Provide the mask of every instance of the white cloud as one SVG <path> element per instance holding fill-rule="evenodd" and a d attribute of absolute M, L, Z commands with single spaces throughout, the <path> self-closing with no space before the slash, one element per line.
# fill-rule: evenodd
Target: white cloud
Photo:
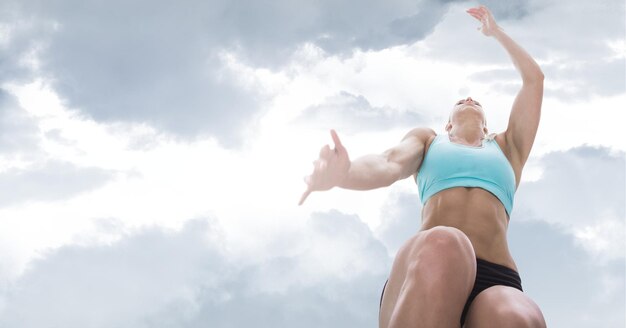
<path fill-rule="evenodd" d="M 409 129 L 420 123 L 423 124 L 423 120 L 418 113 L 410 112 L 402 112 L 389 108 L 373 108 L 363 96 L 359 96 L 353 95 L 347 92 L 341 92 L 337 95 L 326 98 L 324 102 L 318 105 L 307 108 L 302 115 L 295 121 L 301 125 L 311 127 L 316 125 L 320 128 L 334 127 L 336 129 L 346 133 L 383 131 L 395 128 L 401 128 Z"/>
<path fill-rule="evenodd" d="M 23 3 L 44 20 L 18 24 L 0 9 L 0 49 L 1 87 L 9 91 L 0 94 L 0 172 L 34 178 L 29 191 L 0 209 L 0 299 L 7 314 L 0 319 L 10 323 L 24 312 L 35 326 L 64 322 L 60 314 L 74 315 L 70 305 L 90 307 L 71 324 L 91 322 L 135 326 L 199 326 L 209 321 L 219 326 L 266 322 L 271 326 L 302 326 L 302 317 L 312 318 L 304 326 L 375 326 L 378 299 L 395 250 L 418 227 L 420 206 L 415 183 L 407 179 L 388 188 L 364 192 L 337 190 L 311 195 L 303 207 L 295 206 L 320 146 L 331 142 L 327 128 L 336 127 L 352 158 L 384 150 L 398 142 L 412 125 L 429 126 L 441 134 L 453 101 L 468 94 L 482 100 L 492 132 L 504 130 L 520 81 L 506 53 L 494 41 L 476 32 L 473 19 L 462 12 L 469 4 L 399 1 L 355 8 L 351 3 L 324 2 L 303 12 L 301 3 L 283 2 L 247 11 L 239 5 L 213 0 L 215 12 L 225 14 L 207 24 L 227 23 L 222 29 L 208 28 L 202 22 L 211 10 L 184 13 L 188 6 L 170 10 L 158 4 L 120 12 L 122 24 L 109 30 L 111 10 L 89 22 L 83 12 L 56 4 Z M 624 138 L 619 116 L 626 94 L 615 81 L 623 64 L 623 4 L 615 2 L 517 1 L 488 3 L 507 32 L 535 56 L 547 73 L 542 121 L 531 157 L 525 169 L 511 224 L 512 248 L 523 271 L 524 285 L 545 310 L 552 326 L 623 326 L 623 282 L 624 196 Z M 84 169 L 105 172 L 106 182 L 57 189 L 44 185 L 42 177 L 83 177 Z M 311 108 L 355 105 L 338 126 L 323 112 L 318 123 L 293 121 Z M 391 121 L 386 128 L 363 128 L 362 107 L 374 118 Z M 213 217 L 210 226 L 220 231 L 208 242 L 200 234 L 207 227 L 189 219 Z M 242 107 L 230 113 L 205 106 Z M 6 182 L 0 193 L 15 196 Z M 89 284 L 85 277 L 105 282 L 102 286 Z M 146 24 L 147 35 L 142 35 L 135 24 Z M 187 128 L 199 135 L 180 137 Z M 164 250 L 162 258 L 150 253 L 153 249 Z M 223 268 L 230 276 L 213 276 Z M 116 7 L 116 2 L 107 2 L 102 9 Z M 430 15 L 431 20 L 420 22 L 420 15 Z M 82 52 L 96 49 L 91 58 Z M 150 33 L 164 33 L 151 40 Z M 94 9 L 88 1 L 83 10 Z"/>
<path fill-rule="evenodd" d="M 38 130 L 36 125 L 19 105 L 15 96 L 9 92 L 0 87 L 0 162 L 7 163 L 0 166 L 0 172 L 8 168 L 12 167 L 10 163 L 13 161 L 19 161 L 19 157 L 29 157 L 36 152 L 39 146 L 37 138 Z"/>
<path fill-rule="evenodd" d="M 0 17 L 0 21 L 7 31 L 17 27 L 6 40 L 7 46 L 2 52 L 10 69 L 25 63 L 25 68 L 2 78 L 2 83 L 24 78 L 46 76 L 57 92 L 70 106 L 99 121 L 147 123 L 183 137 L 214 136 L 225 146 L 239 146 L 242 141 L 241 130 L 254 123 L 257 114 L 263 111 L 264 91 L 258 87 L 248 88 L 239 84 L 220 55 L 223 51 L 234 52 L 253 66 L 280 68 L 288 61 L 295 49 L 304 44 L 314 42 L 329 53 L 347 55 L 355 48 L 379 49 L 420 39 L 436 25 L 448 6 L 447 2 L 424 0 L 417 5 L 412 1 L 396 0 L 382 4 L 375 1 L 358 5 L 325 1 L 312 4 L 286 1 L 257 4 L 215 0 L 207 2 L 197 2 L 177 7 L 147 1 L 130 6 L 124 2 L 110 1 L 103 3 L 89 1 L 68 11 L 64 4 L 30 1 L 4 1 L 1 10 L 8 13 Z M 26 20 L 30 23 L 26 26 L 19 25 Z"/>
<path fill-rule="evenodd" d="M 580 244 L 593 256 L 596 261 L 603 262 L 613 259 L 622 259 L 626 258 L 626 245 L 624 241 L 626 240 L 626 223 L 623 218 L 604 218 L 598 224 L 574 228 L 574 234 Z"/>
<path fill-rule="evenodd" d="M 266 252 L 263 258 L 235 258 L 228 250 L 228 240 L 214 220 L 192 220 L 177 232 L 153 228 L 138 229 L 110 245 L 67 246 L 47 253 L 45 258 L 33 262 L 25 274 L 1 294 L 0 324 L 12 327 L 85 327 L 148 327 L 158 322 L 169 322 L 178 327 L 194 326 L 200 322 L 213 326 L 256 324 L 271 326 L 290 326 L 315 327 L 332 324 L 330 320 L 350 326 L 375 326 L 379 295 L 390 263 L 384 248 L 357 217 L 332 212 L 316 214 L 306 221 L 306 229 L 299 230 L 296 235 L 272 234 L 274 243 L 255 244 Z"/>
<path fill-rule="evenodd" d="M 624 291 L 625 264 L 623 257 L 601 262 L 596 261 L 595 254 L 589 253 L 582 249 L 574 236 L 562 225 L 550 224 L 540 220 L 524 221 L 512 218 L 508 234 L 509 246 L 519 268 L 524 290 L 541 308 L 548 327 L 622 327 L 626 323 L 625 308 L 626 303 Z"/>

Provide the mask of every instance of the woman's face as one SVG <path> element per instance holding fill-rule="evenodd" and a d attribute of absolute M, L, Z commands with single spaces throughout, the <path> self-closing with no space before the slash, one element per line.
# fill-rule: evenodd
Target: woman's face
<path fill-rule="evenodd" d="M 480 103 L 470 97 L 467 97 L 456 102 L 450 115 L 449 121 L 452 121 L 453 116 L 458 116 L 457 113 L 464 113 L 459 117 L 467 117 L 468 115 L 473 116 L 477 116 L 481 117 L 484 124 L 486 125 L 486 119 L 485 114 L 482 107 Z"/>

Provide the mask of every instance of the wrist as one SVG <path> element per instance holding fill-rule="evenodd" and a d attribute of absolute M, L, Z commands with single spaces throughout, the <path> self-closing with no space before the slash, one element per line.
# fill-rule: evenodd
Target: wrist
<path fill-rule="evenodd" d="M 493 38 L 499 39 L 504 36 L 506 35 L 506 34 L 502 28 L 498 25 L 496 23 L 496 27 L 493 32 L 491 36 L 495 37 Z"/>
<path fill-rule="evenodd" d="M 335 186 L 340 188 L 349 189 L 349 184 L 350 178 L 349 180 L 351 168 L 352 166 L 350 165 L 347 170 L 343 174 L 338 177 L 338 180 Z"/>

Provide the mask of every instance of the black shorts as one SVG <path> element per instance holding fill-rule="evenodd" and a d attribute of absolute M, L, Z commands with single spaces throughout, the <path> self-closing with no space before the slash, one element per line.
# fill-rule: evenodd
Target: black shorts
<path fill-rule="evenodd" d="M 468 310 L 472 302 L 477 295 L 484 290 L 490 287 L 498 285 L 508 286 L 523 291 L 519 274 L 514 270 L 505 266 L 487 261 L 477 258 L 477 269 L 475 282 L 472 290 L 465 304 L 461 317 L 461 326 L 463 326 L 465 321 Z M 382 300 L 388 279 L 384 285 L 380 300 L 380 308 L 382 305 Z"/>

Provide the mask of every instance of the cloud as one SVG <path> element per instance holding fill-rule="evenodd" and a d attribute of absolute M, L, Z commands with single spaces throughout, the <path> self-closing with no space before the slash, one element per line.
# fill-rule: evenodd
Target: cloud
<path fill-rule="evenodd" d="M 111 327 L 141 327 L 143 318 L 156 309 L 178 299 L 188 299 L 190 291 L 187 284 L 201 281 L 210 286 L 220 274 L 226 274 L 216 251 L 203 246 L 203 234 L 207 227 L 201 223 L 193 222 L 187 226 L 183 233 L 177 235 L 156 229 L 147 229 L 130 238 L 125 238 L 112 246 L 98 246 L 84 247 L 66 246 L 47 254 L 44 258 L 33 263 L 29 270 L 5 296 L 5 307 L 0 319 L 4 327 L 51 327 L 55 326 L 74 327 L 86 326 Z M 197 266 L 211 264 L 210 271 Z"/>
<path fill-rule="evenodd" d="M 398 192 L 391 195 L 381 211 L 381 215 L 384 219 L 380 227 L 376 230 L 376 234 L 386 246 L 390 254 L 396 254 L 398 250 L 406 241 L 420 230 L 421 224 L 421 214 L 422 206 L 417 193 Z"/>
<path fill-rule="evenodd" d="M 452 1 L 423 0 L 418 3 L 402 0 L 395 0 L 383 3 L 370 0 L 357 4 L 327 0 L 313 3 L 304 1 L 282 1 L 246 3 L 230 3 L 217 16 L 217 24 L 223 26 L 222 37 L 230 41 L 221 44 L 236 44 L 249 61 L 257 65 L 271 67 L 280 66 L 293 52 L 298 45 L 305 43 L 315 43 L 330 55 L 349 55 L 354 49 L 369 50 L 378 50 L 396 45 L 410 43 L 421 39 L 436 26 Z"/>
<path fill-rule="evenodd" d="M 546 77 L 545 90 L 545 97 L 555 97 L 566 102 L 598 96 L 611 96 L 624 92 L 626 87 L 623 75 L 625 64 L 623 54 L 616 54 L 615 43 L 624 41 L 623 28 L 625 21 L 623 1 L 607 1 L 603 2 L 573 1 L 549 1 L 484 2 L 492 11 L 499 25 L 539 63 Z M 488 89 L 508 94 L 516 94 L 521 84 L 521 79 L 510 61 L 510 57 L 495 39 L 485 37 L 474 29 L 468 28 L 468 18 L 461 4 L 454 4 L 434 33 L 425 40 L 425 52 L 428 56 L 455 63 L 463 62 L 467 65 L 474 65 L 475 72 L 468 78 L 485 84 Z M 479 22 L 472 21 L 477 27 Z M 593 24 L 580 22 L 594 22 Z"/>
<path fill-rule="evenodd" d="M 0 88 L 0 156 L 9 156 L 19 154 L 30 153 L 38 148 L 38 127 L 30 117 L 21 109 L 14 96 Z"/>
<path fill-rule="evenodd" d="M 585 1 L 574 1 L 564 2 L 552 0 L 544 1 L 494 1 L 480 2 L 489 7 L 499 25 L 518 43 L 532 55 L 542 59 L 553 61 L 557 64 L 565 64 L 582 60 L 602 59 L 615 55 L 608 42 L 623 39 L 622 27 L 625 19 L 623 14 L 624 2 L 617 0 L 611 0 L 600 3 L 593 3 Z M 497 63 L 508 63 L 510 59 L 495 39 L 485 37 L 475 29 L 468 28 L 468 21 L 478 28 L 479 23 L 472 17 L 467 15 L 463 9 L 467 7 L 467 2 L 451 5 L 446 16 L 435 32 L 426 39 L 430 53 L 438 58 L 452 60 L 456 62 L 492 64 Z M 580 23 L 583 21 L 594 21 L 593 26 Z"/>
<path fill-rule="evenodd" d="M 23 169 L 14 168 L 0 173 L 0 207 L 10 205 L 14 205 L 28 201 L 52 201 L 65 199 L 86 191 L 94 189 L 101 186 L 112 178 L 112 173 L 95 167 L 78 167 L 70 163 L 52 160 L 35 164 L 31 167 Z"/>
<path fill-rule="evenodd" d="M 389 108 L 373 107 L 363 95 L 354 95 L 345 91 L 343 91 L 338 94 L 333 96 L 327 97 L 322 103 L 306 108 L 300 116 L 294 122 L 326 129 L 332 127 L 348 133 L 368 131 L 383 131 L 398 127 L 411 127 L 424 120 L 422 115 L 409 111 L 402 112 Z"/>
<path fill-rule="evenodd" d="M 17 2 L 3 1 L 0 5 L 0 82 L 13 81 L 23 81 L 28 79 L 36 65 L 36 61 L 34 57 L 41 48 L 40 36 L 49 27 L 40 23 L 26 19 L 17 19 L 15 10 Z"/>
<path fill-rule="evenodd" d="M 568 103 L 572 102 L 579 99 L 584 99 L 594 96 L 604 96 L 608 97 L 620 94 L 626 92 L 626 83 L 623 72 L 626 71 L 626 61 L 622 58 L 609 60 L 597 58 L 592 60 L 577 63 L 545 65 L 544 70 L 545 75 L 554 81 L 553 85 L 548 84 L 546 90 L 546 96 L 550 96 L 558 98 Z"/>
<path fill-rule="evenodd" d="M 225 183 L 234 162 L 253 164 L 257 172 L 273 172 L 277 162 L 264 159 L 283 154 L 272 148 L 246 149 L 255 155 L 237 154 L 208 143 L 171 142 L 169 132 L 186 138 L 212 136 L 228 147 L 235 147 L 266 109 L 279 111 L 271 119 L 291 117 L 285 108 L 302 108 L 320 94 L 336 94 L 306 109 L 301 119 L 320 125 L 339 122 L 342 130 L 403 128 L 425 120 L 412 104 L 428 105 L 446 98 L 437 88 L 449 89 L 451 75 L 461 93 L 497 90 L 512 93 L 519 89 L 519 76 L 499 45 L 467 25 L 474 20 L 463 12 L 465 5 L 442 1 L 343 2 L 272 1 L 248 3 L 220 0 L 175 6 L 157 2 L 53 2 L 8 0 L 0 2 L 0 88 L 39 80 L 60 95 L 71 115 L 54 115 L 52 103 L 42 99 L 32 117 L 6 92 L 0 92 L 0 198 L 8 219 L 3 242 L 2 277 L 26 261 L 25 251 L 63 244 L 86 230 L 84 217 L 120 216 L 125 221 L 171 223 L 184 218 L 236 207 L 242 193 L 240 184 Z M 206 325 L 329 326 L 375 326 L 379 297 L 395 251 L 418 227 L 420 206 L 417 194 L 399 194 L 391 196 L 381 212 L 385 219 L 375 236 L 357 217 L 335 212 L 315 213 L 300 230 L 291 233 L 277 232 L 273 216 L 266 230 L 256 231 L 269 244 L 219 236 L 219 227 L 211 220 L 192 221 L 179 232 L 150 228 L 127 234 L 112 228 L 122 239 L 110 245 L 94 244 L 87 236 L 85 246 L 69 245 L 43 254 L 9 289 L 0 284 L 0 326 L 166 326 L 189 327 Z M 582 147 L 546 155 L 538 160 L 545 168 L 543 178 L 520 187 L 511 224 L 511 246 L 522 271 L 525 289 L 545 308 L 553 326 L 623 326 L 623 283 L 624 167 L 623 155 L 606 148 Z M 541 62 L 546 75 L 546 95 L 557 97 L 611 96 L 623 90 L 623 59 L 615 58 L 615 40 L 623 40 L 623 3 L 558 2 L 550 1 L 487 2 L 507 31 Z M 83 198 L 74 196 L 101 187 L 117 173 L 89 165 L 106 165 L 122 170 L 129 168 L 142 179 L 122 179 Z M 294 51 L 310 47 L 323 50 L 308 60 L 294 56 Z M 268 206 L 257 198 L 240 213 L 264 212 Z M 118 124 L 75 124 L 84 116 Z M 395 74 L 416 79 L 381 87 L 380 83 L 395 81 Z M 211 158 L 186 161 L 187 153 L 204 153 Z M 277 186 L 272 174 L 256 174 L 272 186 Z M 231 251 L 251 246 L 257 248 L 242 256 Z M 124 196 L 143 189 L 151 191 L 138 198 Z M 18 206 L 30 201 L 44 201 L 46 206 Z M 282 191 L 275 190 L 262 197 L 275 200 Z M 376 222 L 377 201 L 368 206 Z M 377 51 L 351 55 L 356 48 Z M 117 158 L 112 162 L 99 160 L 109 154 Z M 413 46 L 387 48 L 422 40 Z M 296 89 L 311 86 L 312 95 Z M 229 164 L 222 170 L 212 170 L 221 163 Z M 347 68 L 337 71 L 332 61 Z M 404 74 L 417 68 L 423 74 Z M 121 204 L 111 212 L 107 204 Z M 546 272 L 553 261 L 558 267 Z"/>
<path fill-rule="evenodd" d="M 544 310 L 550 326 L 584 327 L 607 326 L 620 327 L 624 325 L 624 260 L 625 196 L 626 188 L 624 154 L 605 147 L 580 146 L 568 150 L 549 153 L 539 158 L 538 163 L 544 170 L 541 178 L 537 181 L 525 183 L 519 188 L 509 230 L 511 249 L 523 274 L 522 279 L 526 282 Z"/>
<path fill-rule="evenodd" d="M 557 98 L 567 103 L 574 103 L 595 96 L 608 97 L 622 94 L 626 89 L 626 82 L 623 77 L 623 73 L 626 69 L 626 62 L 623 58 L 613 59 L 594 58 L 583 62 L 559 62 L 540 65 L 546 78 L 544 96 Z M 507 68 L 487 69 L 471 74 L 468 79 L 488 85 L 492 89 L 510 95 L 516 95 L 521 86 L 521 79 L 514 67 Z"/>
<path fill-rule="evenodd" d="M 588 243 L 589 251 L 599 250 L 595 242 L 610 243 L 610 247 L 600 247 L 602 258 L 621 257 L 623 247 L 624 229 L 626 214 L 624 199 L 626 199 L 626 165 L 623 152 L 611 152 L 611 149 L 604 147 L 593 147 L 584 145 L 565 151 L 551 152 L 541 157 L 538 162 L 543 169 L 542 179 L 524 184 L 517 191 L 515 209 L 512 215 L 512 220 L 541 220 L 554 224 L 558 224 L 568 228 L 572 234 L 580 235 L 582 244 Z"/>
<path fill-rule="evenodd" d="M 376 327 L 379 299 L 390 262 L 385 249 L 372 235 L 367 226 L 356 217 L 332 211 L 313 215 L 297 236 L 276 236 L 276 242 L 286 239 L 294 242 L 287 247 L 277 248 L 273 245 L 260 245 L 274 249 L 274 253 L 265 253 L 262 259 L 237 257 L 229 252 L 227 237 L 213 219 L 192 219 L 178 232 L 147 228 L 123 236 L 121 240 L 111 245 L 65 246 L 49 252 L 31 264 L 28 271 L 1 294 L 0 325 L 10 327 L 113 327 L 142 327 L 161 326 L 192 327 L 209 325 L 214 327 L 255 325 L 265 327 L 296 326 L 300 327 L 347 326 Z"/>
<path fill-rule="evenodd" d="M 263 108 L 263 90 L 257 85 L 250 86 L 229 69 L 223 57 L 224 51 L 233 53 L 252 66 L 279 68 L 288 62 L 296 49 L 306 43 L 315 43 L 330 54 L 350 54 L 353 49 L 380 49 L 421 39 L 437 24 L 447 7 L 447 1 L 425 0 L 418 4 L 403 0 L 383 3 L 372 1 L 355 6 L 345 2 L 327 1 L 313 3 L 288 1 L 240 2 L 215 0 L 178 6 L 142 1 L 131 3 L 116 1 L 88 1 L 69 8 L 65 2 L 7 1 L 0 9 L 9 13 L 0 17 L 8 32 L 7 45 L 1 49 L 0 56 L 6 59 L 0 69 L 7 71 L 20 67 L 25 58 L 31 58 L 31 73 L 22 69 L 3 78 L 4 82 L 30 74 L 47 77 L 70 108 L 77 109 L 100 121 L 120 121 L 147 122 L 161 129 L 184 136 L 212 135 L 228 147 L 241 143 L 240 130 L 252 123 Z"/>
<path fill-rule="evenodd" d="M 554 327 L 621 327 L 625 325 L 626 305 L 624 290 L 626 286 L 623 279 L 626 275 L 623 244 L 621 250 L 621 256 L 605 263 L 598 263 L 585 249 L 581 248 L 576 239 L 561 226 L 548 223 L 544 221 L 520 221 L 512 218 L 509 228 L 509 242 L 511 251 L 519 268 L 524 289 L 542 309 L 548 325 Z"/>

